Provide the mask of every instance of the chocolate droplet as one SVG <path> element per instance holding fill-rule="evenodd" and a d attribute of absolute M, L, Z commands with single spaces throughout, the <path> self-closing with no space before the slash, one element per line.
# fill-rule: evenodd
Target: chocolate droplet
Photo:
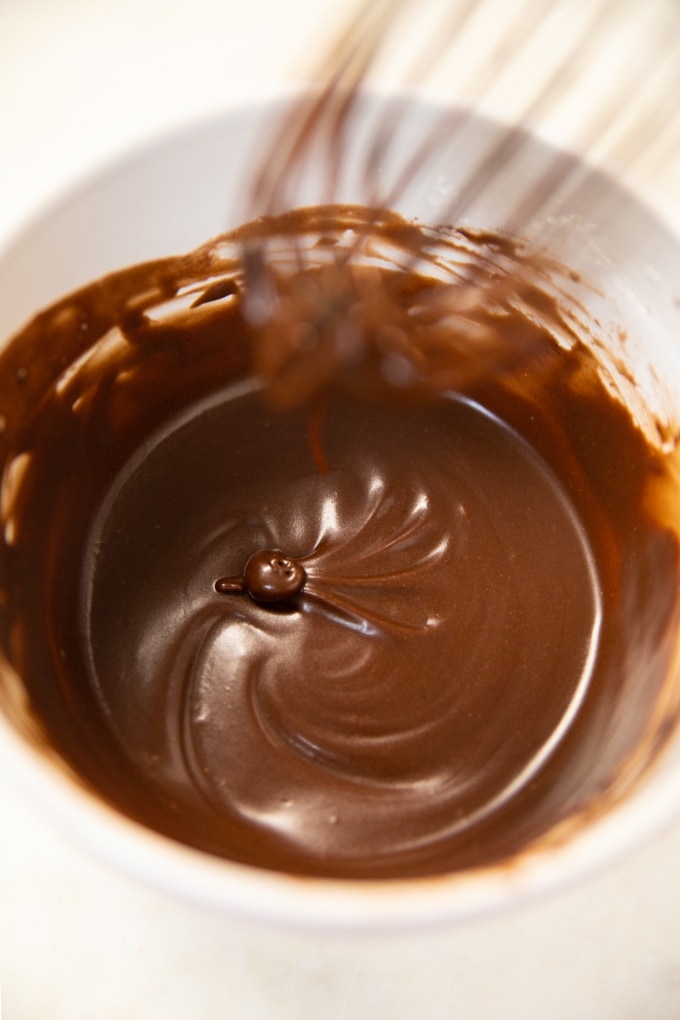
<path fill-rule="evenodd" d="M 253 554 L 246 563 L 243 576 L 245 591 L 257 602 L 273 602 L 282 601 L 296 595 L 304 586 L 307 576 L 306 572 L 302 565 L 294 559 L 287 557 L 277 550 L 262 550 Z"/>

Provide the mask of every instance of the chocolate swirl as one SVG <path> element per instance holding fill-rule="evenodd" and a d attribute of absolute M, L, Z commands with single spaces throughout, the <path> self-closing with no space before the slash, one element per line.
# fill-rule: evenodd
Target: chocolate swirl
<path fill-rule="evenodd" d="M 405 864 L 475 823 L 530 781 L 572 721 L 590 679 L 599 626 L 597 581 L 588 545 L 557 482 L 519 438 L 473 404 L 456 401 L 411 414 L 336 406 L 326 424 L 331 471 L 321 476 L 310 461 L 303 416 L 283 419 L 262 412 L 256 395 L 223 395 L 146 444 L 143 458 L 117 482 L 90 540 L 97 554 L 86 562 L 91 585 L 85 627 L 91 641 L 91 665 L 102 707 L 125 754 L 138 761 L 152 753 L 154 778 L 167 777 L 177 798 L 198 800 L 207 818 L 229 816 L 256 842 L 278 840 L 303 862 L 334 859 L 346 866 Z M 213 580 L 226 566 L 229 576 L 260 549 L 281 549 L 305 569 L 305 585 L 280 602 L 263 604 L 245 594 L 217 594 Z M 247 441 L 232 443 L 243 421 L 249 421 Z M 542 610 L 540 651 L 535 648 L 535 617 Z M 164 722 L 150 735 L 147 720 L 157 717 Z M 172 467 L 191 462 L 191 477 Z"/>
<path fill-rule="evenodd" d="M 230 238 L 184 259 L 133 268 L 74 295 L 36 319 L 7 349 L 0 364 L 0 411 L 5 415 L 2 568 L 4 648 L 49 739 L 87 782 L 129 815 L 191 845 L 241 861 L 305 874 L 374 877 L 434 874 L 505 858 L 637 776 L 639 750 L 663 696 L 674 652 L 678 597 L 678 541 L 665 522 L 676 484 L 668 455 L 651 444 L 607 386 L 588 347 L 578 340 L 579 315 L 565 312 L 545 262 L 498 238 L 504 280 L 514 263 L 518 286 L 497 291 L 472 332 L 452 310 L 450 279 L 436 253 L 428 276 L 387 263 L 380 270 L 380 297 L 390 297 L 387 333 L 367 305 L 361 344 L 316 377 L 314 408 L 298 407 L 309 381 L 292 345 L 272 376 L 253 376 L 274 336 L 254 326 Z M 313 293 L 320 280 L 315 266 L 292 269 L 289 255 L 322 226 L 340 236 L 345 222 L 336 208 L 246 227 L 239 235 L 277 241 L 277 294 Z M 381 235 L 365 249 L 410 250 L 426 261 L 431 233 L 371 214 L 367 223 Z M 410 386 L 384 370 L 413 321 Z M 466 240 L 463 262 L 490 258 L 487 242 Z M 51 350 L 20 379 L 15 368 L 41 347 Z M 352 266 L 346 287 L 362 289 L 373 276 Z M 318 336 L 321 365 L 333 349 L 334 330 Z M 288 384 L 294 400 L 277 400 Z"/>

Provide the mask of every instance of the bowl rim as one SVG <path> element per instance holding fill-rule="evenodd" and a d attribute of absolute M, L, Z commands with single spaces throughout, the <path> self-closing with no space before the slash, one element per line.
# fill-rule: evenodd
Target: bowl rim
<path fill-rule="evenodd" d="M 150 829 L 120 813 L 63 768 L 55 767 L 53 754 L 31 746 L 0 711 L 0 763 L 4 773 L 40 816 L 48 820 L 63 839 L 140 884 L 197 907 L 232 917 L 295 929 L 348 934 L 403 932 L 495 916 L 567 888 L 615 864 L 672 825 L 680 810 L 680 788 L 675 773 L 661 775 L 656 761 L 641 787 L 585 824 L 578 820 L 571 835 L 559 842 L 539 841 L 512 858 L 485 867 L 423 878 L 360 880 L 310 877 L 270 871 L 212 855 L 177 842 Z"/>

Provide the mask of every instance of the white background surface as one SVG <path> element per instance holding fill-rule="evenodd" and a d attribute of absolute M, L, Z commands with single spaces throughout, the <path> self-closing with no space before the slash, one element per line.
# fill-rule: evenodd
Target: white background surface
<path fill-rule="evenodd" d="M 350 939 L 287 933 L 248 926 L 196 910 L 140 888 L 69 847 L 19 799 L 9 777 L 0 777 L 0 972 L 3 1020 L 181 1020 L 308 1018 L 510 1020 L 674 1020 L 680 1019 L 680 825 L 606 873 L 550 900 L 493 920 L 429 933 Z M 192 0 L 191 4 L 145 0 L 0 0 L 0 239 L 13 231 L 61 188 L 111 156 L 165 130 L 258 95 L 270 95 L 281 82 L 304 72 L 305 44 L 331 30 L 337 3 L 314 0 Z"/>

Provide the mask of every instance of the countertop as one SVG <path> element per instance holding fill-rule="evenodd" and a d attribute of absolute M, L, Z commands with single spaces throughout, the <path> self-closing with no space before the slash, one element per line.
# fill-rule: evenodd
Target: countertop
<path fill-rule="evenodd" d="M 616 865 L 570 889 L 500 917 L 418 933 L 350 938 L 271 929 L 202 911 L 141 887 L 94 860 L 64 839 L 22 801 L 9 776 L 0 776 L 0 974 L 3 1020 L 167 1020 L 353 1018 L 493 1020 L 677 1020 L 680 1016 L 680 822 Z M 194 1 L 190 4 L 165 0 L 0 0 L 0 239 L 9 235 L 63 187 L 109 158 L 162 131 L 257 96 L 269 95 L 290 78 L 299 55 L 289 40 L 318 38 L 329 33 L 339 4 L 313 0 Z"/>

